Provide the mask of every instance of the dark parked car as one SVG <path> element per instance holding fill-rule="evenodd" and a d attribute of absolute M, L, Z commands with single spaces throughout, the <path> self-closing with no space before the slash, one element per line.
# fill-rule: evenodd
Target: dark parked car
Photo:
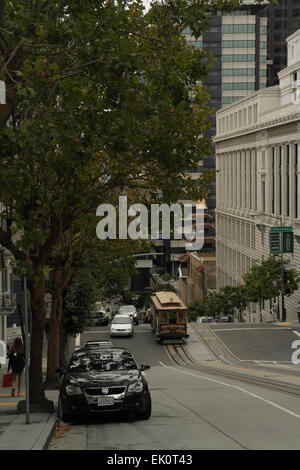
<path fill-rule="evenodd" d="M 142 372 L 151 366 L 144 365 L 138 366 L 132 354 L 126 349 L 114 347 L 103 348 L 83 348 L 74 352 L 66 369 L 57 369 L 61 376 L 58 404 L 58 417 L 65 421 L 73 420 L 81 416 L 89 414 L 96 415 L 107 413 L 124 413 L 142 419 L 149 419 L 151 414 L 151 398 L 147 382 Z"/>
<path fill-rule="evenodd" d="M 95 317 L 96 318 L 95 322 L 97 326 L 107 326 L 109 323 L 110 319 L 108 315 L 105 310 L 101 310 L 96 312 Z"/>
<path fill-rule="evenodd" d="M 224 323 L 231 323 L 232 321 L 232 317 L 229 315 L 225 316 L 224 315 L 221 319 L 221 322 Z"/>

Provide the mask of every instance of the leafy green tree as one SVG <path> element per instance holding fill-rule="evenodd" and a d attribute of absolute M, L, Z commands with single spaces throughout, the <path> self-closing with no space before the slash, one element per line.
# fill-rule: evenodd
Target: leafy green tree
<path fill-rule="evenodd" d="M 223 297 L 223 313 L 226 314 L 233 314 L 236 309 L 240 309 L 242 303 L 243 310 L 245 308 L 247 304 L 245 296 L 243 290 L 241 293 L 241 287 L 239 286 L 231 286 L 227 285 L 229 286 L 225 286 L 219 290 Z"/>
<path fill-rule="evenodd" d="M 224 299 L 224 295 L 218 291 L 212 291 L 207 294 L 202 302 L 204 314 L 210 316 L 214 316 L 223 313 L 224 303 L 223 305 Z"/>
<path fill-rule="evenodd" d="M 1 216 L 0 243 L 8 249 L 16 259 L 19 272 L 27 275 L 31 298 L 32 323 L 30 371 L 30 401 L 42 403 L 45 399 L 42 383 L 42 357 L 45 316 L 45 282 L 52 267 L 53 254 L 63 235 L 72 229 L 74 222 L 95 213 L 98 205 L 107 201 L 120 186 L 129 188 L 138 195 L 159 189 L 165 193 L 168 200 L 177 200 L 184 193 L 195 200 L 206 196 L 212 175 L 203 173 L 197 186 L 184 174 L 196 166 L 203 155 L 209 153 L 210 141 L 202 136 L 209 127 L 208 92 L 198 84 L 208 73 L 210 61 L 207 53 L 188 46 L 180 34 L 187 25 L 198 35 L 203 32 L 211 8 L 237 5 L 238 1 L 220 0 L 191 3 L 184 0 L 168 1 L 161 5 L 153 5 L 148 14 L 144 14 L 143 5 L 139 0 L 95 2 L 91 0 L 52 2 L 19 0 L 15 2 L 2 1 L 0 5 L 0 78 L 6 82 L 7 104 L 0 110 L 0 186 Z"/>
<path fill-rule="evenodd" d="M 247 301 L 258 302 L 269 299 L 284 293 L 286 288 L 282 289 L 282 271 L 281 260 L 275 256 L 270 256 L 269 258 L 262 260 L 260 264 L 255 263 L 249 271 L 243 275 L 243 284 Z M 287 284 L 290 290 L 286 295 L 290 296 L 294 292 L 299 288 L 300 280 L 299 273 L 294 269 L 288 269 L 289 260 L 284 260 L 284 269 L 287 274 Z"/>
<path fill-rule="evenodd" d="M 203 303 L 196 300 L 189 304 L 188 307 L 188 315 L 189 321 L 196 321 L 198 317 L 203 316 L 204 314 L 204 308 Z"/>

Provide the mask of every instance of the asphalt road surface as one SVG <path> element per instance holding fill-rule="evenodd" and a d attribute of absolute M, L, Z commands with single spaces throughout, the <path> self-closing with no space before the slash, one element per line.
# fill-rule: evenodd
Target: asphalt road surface
<path fill-rule="evenodd" d="M 300 329 L 298 325 L 294 325 L 282 326 L 278 324 L 209 324 L 209 326 L 238 359 L 245 361 L 277 362 L 282 363 L 290 363 L 292 354 L 294 351 L 291 346 L 295 340 L 300 340 Z"/>
<path fill-rule="evenodd" d="M 52 440 L 49 449 L 54 450 L 90 450 L 101 449 L 110 451 L 127 450 L 134 452 L 143 449 L 153 450 L 226 449 L 300 449 L 299 436 L 300 415 L 299 398 L 226 378 L 218 377 L 187 367 L 181 367 L 173 363 L 167 353 L 165 347 L 156 343 L 149 326 L 141 324 L 134 327 L 134 334 L 132 338 L 112 338 L 113 343 L 129 349 L 135 355 L 137 362 L 152 365 L 146 375 L 149 383 L 153 404 L 152 417 L 147 421 L 136 421 L 128 422 L 120 416 L 88 418 L 78 424 L 70 423 L 65 432 Z M 273 330 L 273 346 L 271 346 L 271 330 L 256 332 L 248 330 L 230 332 L 229 324 L 226 337 L 223 325 L 219 325 L 218 334 L 241 355 L 245 344 L 244 356 L 248 361 L 250 352 L 254 350 L 257 358 L 278 358 L 285 360 L 288 356 L 285 349 L 292 337 L 290 329 Z M 199 359 L 207 360 L 209 355 L 203 346 L 192 333 L 187 343 L 190 353 Z M 111 340 L 108 329 L 97 327 L 81 336 L 81 346 L 88 340 Z M 300 383 L 300 378 L 295 377 L 295 383 Z M 259 352 L 256 345 L 264 346 Z M 278 356 L 277 344 L 282 354 Z M 260 337 L 261 332 L 265 337 Z"/>

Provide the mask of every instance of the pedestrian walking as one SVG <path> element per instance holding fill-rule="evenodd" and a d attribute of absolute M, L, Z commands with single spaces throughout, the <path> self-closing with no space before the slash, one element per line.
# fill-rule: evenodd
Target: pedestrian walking
<path fill-rule="evenodd" d="M 12 369 L 12 389 L 11 396 L 15 396 L 16 378 L 18 375 L 18 391 L 17 395 L 20 396 L 21 394 L 22 375 L 25 365 L 25 358 L 23 341 L 20 337 L 16 337 L 13 344 L 10 348 L 9 351 L 8 373 Z"/>
<path fill-rule="evenodd" d="M 278 320 L 280 319 L 279 314 L 279 306 L 277 302 L 275 301 L 272 308 L 272 311 L 274 315 L 274 321 Z"/>
<path fill-rule="evenodd" d="M 297 306 L 297 311 L 298 321 L 300 324 L 300 299 Z"/>

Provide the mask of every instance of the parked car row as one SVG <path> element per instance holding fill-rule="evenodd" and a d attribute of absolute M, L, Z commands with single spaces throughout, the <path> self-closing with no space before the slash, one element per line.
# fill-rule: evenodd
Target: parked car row
<path fill-rule="evenodd" d="M 198 321 L 202 323 L 209 323 L 213 322 L 218 323 L 229 323 L 233 322 L 232 316 L 230 315 L 226 315 L 228 316 L 220 316 L 216 317 L 206 316 L 199 317 Z"/>

